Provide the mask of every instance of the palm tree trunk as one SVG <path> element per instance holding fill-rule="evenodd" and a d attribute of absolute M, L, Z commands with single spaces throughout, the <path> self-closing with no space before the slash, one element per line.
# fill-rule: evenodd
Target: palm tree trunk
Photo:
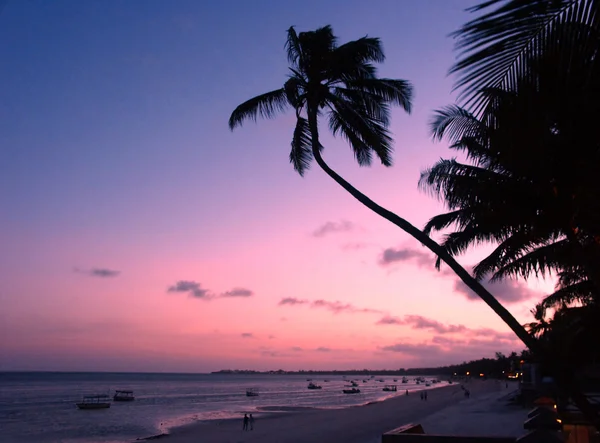
<path fill-rule="evenodd" d="M 312 153 L 318 165 L 336 182 L 366 207 L 397 226 L 406 232 L 425 246 L 447 264 L 468 287 L 472 290 L 501 318 L 540 361 L 548 367 L 555 376 L 556 382 L 566 390 L 582 413 L 600 430 L 600 425 L 597 413 L 588 400 L 576 384 L 571 367 L 565 367 L 565 362 L 558 362 L 553 359 L 551 354 L 547 352 L 536 338 L 529 334 L 507 309 L 499 303 L 497 299 L 475 279 L 442 247 L 427 235 L 404 219 L 379 205 L 358 190 L 328 166 L 321 156 L 321 148 L 318 131 L 317 107 L 308 105 L 308 120 L 312 141 Z"/>

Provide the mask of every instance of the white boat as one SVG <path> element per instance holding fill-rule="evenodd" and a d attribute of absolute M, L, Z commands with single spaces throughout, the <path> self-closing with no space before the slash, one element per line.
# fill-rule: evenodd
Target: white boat
<path fill-rule="evenodd" d="M 312 382 L 310 382 L 307 388 L 313 390 L 322 389 L 322 387 L 321 386 L 316 384 Z"/>
<path fill-rule="evenodd" d="M 75 404 L 80 409 L 84 410 L 93 409 L 103 409 L 110 408 L 111 402 L 110 404 L 110 399 L 108 395 L 90 395 L 88 396 L 84 396 L 81 402 Z"/>
<path fill-rule="evenodd" d="M 136 398 L 133 395 L 133 391 L 129 390 L 116 390 L 114 395 L 113 397 L 113 401 L 118 402 L 116 401 L 127 402 L 132 401 Z"/>
<path fill-rule="evenodd" d="M 386 385 L 383 389 L 383 391 L 390 392 L 397 392 L 397 386 L 395 385 Z"/>

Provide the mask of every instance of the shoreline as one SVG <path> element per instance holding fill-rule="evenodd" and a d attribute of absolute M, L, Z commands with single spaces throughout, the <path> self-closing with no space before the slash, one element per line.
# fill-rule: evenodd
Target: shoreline
<path fill-rule="evenodd" d="M 201 420 L 171 428 L 167 432 L 135 440 L 141 441 L 167 438 L 170 443 L 184 443 L 202 441 L 207 443 L 244 442 L 285 442 L 310 441 L 316 439 L 332 440 L 340 439 L 342 434 L 344 441 L 361 443 L 380 440 L 382 433 L 409 422 L 421 420 L 428 416 L 464 400 L 460 383 L 435 387 L 427 390 L 430 398 L 426 401 L 420 400 L 419 391 L 412 391 L 408 396 L 400 394 L 377 401 L 340 408 L 305 408 L 289 407 L 285 410 L 272 410 L 253 412 L 256 420 L 255 431 L 245 433 L 241 428 L 241 417 L 210 420 Z M 472 382 L 466 383 L 474 395 L 493 392 L 508 394 L 509 390 L 504 390 L 504 384 L 500 384 L 494 380 Z M 290 429 L 295 430 L 291 436 Z"/>

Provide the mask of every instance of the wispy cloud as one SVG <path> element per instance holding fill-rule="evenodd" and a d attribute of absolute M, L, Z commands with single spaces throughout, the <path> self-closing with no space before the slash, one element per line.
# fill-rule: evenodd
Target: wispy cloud
<path fill-rule="evenodd" d="M 433 254 L 411 248 L 388 248 L 383 251 L 377 262 L 383 267 L 389 266 L 395 263 L 407 262 L 411 262 L 419 267 L 425 267 L 441 276 L 454 279 L 454 291 L 466 297 L 471 300 L 480 300 L 480 298 L 447 267 L 438 272 L 434 267 L 435 257 Z M 540 294 L 528 288 L 525 283 L 518 281 L 509 279 L 498 282 L 491 283 L 485 280 L 480 283 L 501 302 L 509 303 L 518 303 L 535 297 Z"/>
<path fill-rule="evenodd" d="M 332 349 L 327 347 L 319 347 L 315 349 L 318 352 L 323 352 L 325 353 L 332 352 Z"/>
<path fill-rule="evenodd" d="M 311 236 L 319 238 L 333 233 L 346 232 L 352 231 L 356 228 L 355 224 L 351 222 L 346 220 L 342 220 L 341 222 L 335 222 L 329 221 L 319 227 L 314 231 Z"/>
<path fill-rule="evenodd" d="M 470 328 L 461 324 L 445 324 L 432 319 L 417 315 L 407 315 L 401 318 L 387 315 L 375 323 L 378 325 L 403 325 L 408 326 L 414 329 L 428 330 L 438 334 L 436 343 L 441 344 L 445 339 L 448 343 L 456 339 L 447 339 L 440 336 L 445 335 L 459 334 L 463 338 L 467 337 L 473 339 L 480 337 L 485 337 L 498 342 L 506 341 L 511 342 L 518 339 L 513 332 L 502 332 L 489 328 Z"/>
<path fill-rule="evenodd" d="M 249 289 L 245 288 L 233 288 L 232 290 L 224 292 L 219 296 L 224 297 L 250 297 L 254 295 L 253 291 Z"/>
<path fill-rule="evenodd" d="M 383 351 L 400 353 L 413 356 L 420 356 L 424 354 L 438 354 L 441 352 L 441 348 L 437 345 L 433 344 L 421 344 L 401 343 L 397 343 L 392 345 L 384 346 L 381 348 Z"/>
<path fill-rule="evenodd" d="M 199 282 L 190 280 L 178 280 L 175 284 L 168 287 L 166 292 L 173 293 L 187 293 L 189 296 L 206 300 L 212 300 L 216 298 L 236 298 L 234 297 L 245 298 L 250 297 L 254 295 L 253 291 L 247 288 L 237 287 L 223 293 L 216 294 L 205 288 Z"/>
<path fill-rule="evenodd" d="M 283 305 L 299 305 L 308 303 L 308 301 L 306 300 L 302 300 L 297 298 L 291 297 L 288 297 L 281 299 L 278 305 L 282 306 Z"/>
<path fill-rule="evenodd" d="M 292 348 L 291 346 L 291 350 L 295 352 L 302 352 L 303 350 L 303 348 L 297 346 L 293 346 Z"/>
<path fill-rule="evenodd" d="M 319 308 L 326 309 L 336 314 L 343 313 L 377 313 L 381 314 L 382 310 L 367 308 L 359 308 L 349 303 L 345 303 L 338 301 L 330 301 L 321 299 L 312 301 L 290 297 L 288 297 L 280 300 L 278 304 L 280 306 L 310 305 L 311 308 Z"/>
<path fill-rule="evenodd" d="M 435 260 L 433 255 L 416 249 L 403 247 L 404 248 L 386 248 L 381 254 L 379 258 L 379 264 L 382 266 L 387 266 L 394 263 L 405 262 L 412 262 L 420 266 L 430 266 L 433 268 Z"/>
<path fill-rule="evenodd" d="M 193 281 L 184 280 L 180 280 L 173 285 L 168 288 L 166 292 L 175 293 L 187 293 L 193 297 L 205 299 L 209 299 L 214 298 L 210 295 L 209 290 L 201 288 L 200 283 Z"/>
<path fill-rule="evenodd" d="M 359 242 L 353 242 L 351 243 L 347 243 L 341 246 L 341 249 L 347 251 L 357 250 L 361 250 L 367 248 L 369 245 L 367 243 Z"/>
<path fill-rule="evenodd" d="M 94 277 L 105 278 L 109 278 L 118 276 L 122 272 L 106 268 L 93 268 L 86 270 L 75 267 L 74 272 Z"/>
<path fill-rule="evenodd" d="M 241 336 L 243 338 L 255 338 L 253 333 L 248 333 L 248 332 L 246 333 L 242 333 Z"/>

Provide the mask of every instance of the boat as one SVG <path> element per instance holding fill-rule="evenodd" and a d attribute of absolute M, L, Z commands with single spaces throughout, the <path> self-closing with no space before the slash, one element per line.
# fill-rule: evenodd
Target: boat
<path fill-rule="evenodd" d="M 360 390 L 358 388 L 354 387 L 350 388 L 352 389 L 343 389 L 343 393 L 346 394 L 355 394 L 360 393 Z"/>
<path fill-rule="evenodd" d="M 315 384 L 312 382 L 311 381 L 308 385 L 308 389 L 312 389 L 313 390 L 317 389 L 321 389 L 323 388 L 319 385 Z"/>
<path fill-rule="evenodd" d="M 431 383 L 430 382 L 426 382 L 425 385 L 427 387 L 431 386 Z"/>
<path fill-rule="evenodd" d="M 329 380 L 327 379 L 325 379 L 324 382 L 329 382 Z"/>
<path fill-rule="evenodd" d="M 363 383 L 367 383 L 368 380 L 364 379 L 366 380 L 363 380 Z"/>
<path fill-rule="evenodd" d="M 124 402 L 128 401 L 132 401 L 136 398 L 133 395 L 133 391 L 129 390 L 116 390 L 114 395 L 113 397 L 113 401 L 117 402 L 118 401 Z"/>
<path fill-rule="evenodd" d="M 399 381 L 397 379 L 393 379 L 394 383 L 395 382 Z"/>
<path fill-rule="evenodd" d="M 404 377 L 402 379 L 402 383 L 408 383 L 408 378 Z"/>
<path fill-rule="evenodd" d="M 246 396 L 250 397 L 254 397 L 259 395 L 258 389 L 256 388 L 247 388 L 246 391 Z"/>
<path fill-rule="evenodd" d="M 355 381 L 351 381 L 351 386 L 354 387 L 358 387 L 358 383 Z"/>
<path fill-rule="evenodd" d="M 109 408 L 111 404 L 110 401 L 110 397 L 107 395 L 90 395 L 88 396 L 84 396 L 81 402 L 75 404 L 80 409 L 104 409 Z"/>
<path fill-rule="evenodd" d="M 383 391 L 390 392 L 397 392 L 397 386 L 395 385 L 386 385 L 383 389 Z"/>

